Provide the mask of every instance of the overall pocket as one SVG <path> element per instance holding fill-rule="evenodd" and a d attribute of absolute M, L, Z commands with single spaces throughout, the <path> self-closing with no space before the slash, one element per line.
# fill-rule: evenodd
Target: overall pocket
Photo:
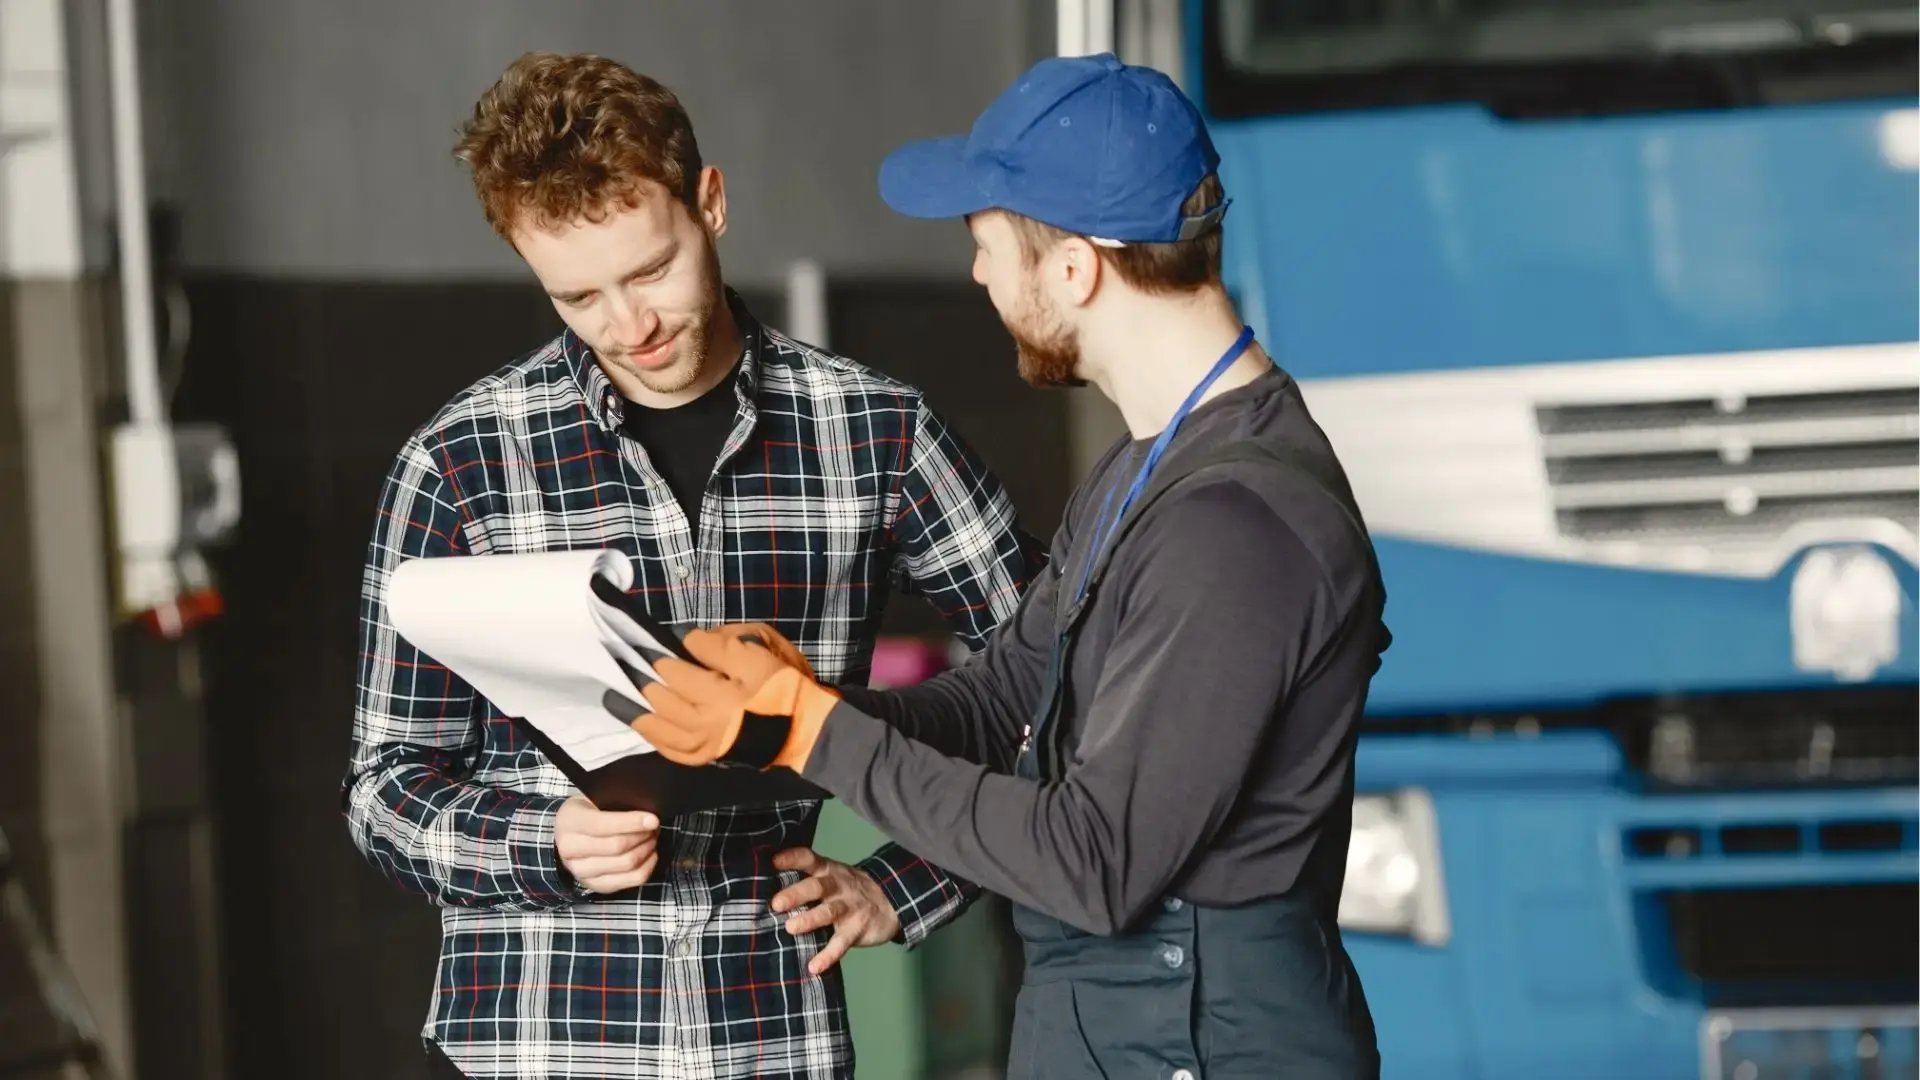
<path fill-rule="evenodd" d="M 1016 1013 L 1009 1058 L 1008 1080 L 1111 1080 L 1096 1061 L 1082 1025 L 1073 984 L 1066 982 L 1050 982 L 1022 987 L 1016 1005 Z"/>

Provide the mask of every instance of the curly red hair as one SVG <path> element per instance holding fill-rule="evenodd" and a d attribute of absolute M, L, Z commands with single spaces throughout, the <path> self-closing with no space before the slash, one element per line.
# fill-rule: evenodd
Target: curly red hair
<path fill-rule="evenodd" d="M 584 218 L 598 223 L 615 209 L 637 206 L 649 180 L 663 186 L 691 208 L 697 206 L 697 186 L 702 164 L 691 122 L 676 96 L 666 87 L 616 61 L 590 54 L 527 53 L 516 59 L 476 103 L 472 116 L 462 127 L 454 154 L 468 166 L 489 224 L 504 238 L 525 221 L 546 229 Z"/>

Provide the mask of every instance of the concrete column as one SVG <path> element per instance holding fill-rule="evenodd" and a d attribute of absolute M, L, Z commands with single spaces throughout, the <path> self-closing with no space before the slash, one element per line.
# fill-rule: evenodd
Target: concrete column
<path fill-rule="evenodd" d="M 39 835 L 26 842 L 44 845 L 43 867 L 54 944 L 77 978 L 117 1076 L 130 1077 L 132 1056 L 122 870 L 124 805 L 123 728 L 113 692 L 105 529 L 102 518 L 93 379 L 104 345 L 95 333 L 101 312 L 92 309 L 81 248 L 62 4 L 57 0 L 0 0 L 0 336 L 0 375 L 13 381 L 15 417 L 1 427 L 13 434 L 0 449 L 20 512 L 0 524 L 27 556 L 0 567 L 8 625 L 26 629 L 34 644 L 33 691 L 15 699 L 38 701 L 35 713 L 0 721 L 0 732 L 31 722 L 38 737 L 22 741 L 38 747 Z"/>

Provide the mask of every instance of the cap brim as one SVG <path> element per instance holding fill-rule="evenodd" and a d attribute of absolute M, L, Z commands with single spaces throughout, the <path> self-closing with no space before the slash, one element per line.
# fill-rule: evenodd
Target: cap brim
<path fill-rule="evenodd" d="M 955 218 L 989 209 L 991 204 L 984 190 L 969 176 L 964 159 L 966 136 L 952 136 L 905 144 L 884 159 L 879 171 L 880 196 L 893 210 L 910 217 L 929 219 Z"/>

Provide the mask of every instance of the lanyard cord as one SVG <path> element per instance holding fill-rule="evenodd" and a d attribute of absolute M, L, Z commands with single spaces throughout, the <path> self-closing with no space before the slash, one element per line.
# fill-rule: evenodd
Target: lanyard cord
<path fill-rule="evenodd" d="M 1084 600 L 1093 572 L 1110 538 L 1127 511 L 1144 489 L 1148 480 L 1181 424 L 1207 390 L 1254 341 L 1254 330 L 1246 325 L 1233 343 L 1189 394 L 1151 446 L 1145 461 L 1129 486 L 1124 497 L 1110 519 L 1107 512 L 1112 502 L 1114 488 L 1110 488 L 1103 502 L 1094 546 L 1087 562 L 1074 598 L 1075 605 Z"/>

